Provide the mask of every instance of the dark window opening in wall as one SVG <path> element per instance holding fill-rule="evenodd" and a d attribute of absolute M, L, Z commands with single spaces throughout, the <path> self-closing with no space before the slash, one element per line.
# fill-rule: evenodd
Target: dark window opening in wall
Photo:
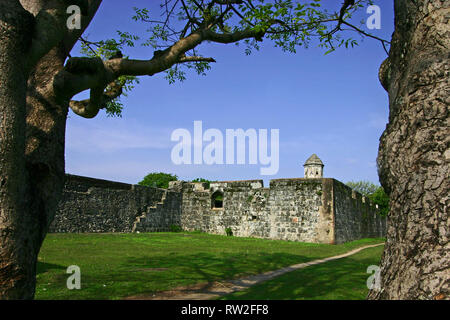
<path fill-rule="evenodd" d="M 215 191 L 217 192 L 214 192 L 211 199 L 212 199 L 212 208 L 223 208 L 223 192 L 219 191 Z"/>

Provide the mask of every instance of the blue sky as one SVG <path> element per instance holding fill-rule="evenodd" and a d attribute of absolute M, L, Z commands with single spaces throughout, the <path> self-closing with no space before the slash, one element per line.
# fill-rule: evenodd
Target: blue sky
<path fill-rule="evenodd" d="M 183 83 L 169 84 L 163 73 L 150 77 L 141 77 L 141 83 L 126 97 L 122 98 L 124 109 L 122 118 L 108 118 L 102 110 L 95 119 L 83 119 L 70 112 L 67 124 L 66 143 L 66 173 L 82 175 L 137 184 L 148 172 L 169 172 L 186 181 L 199 177 L 215 180 L 263 179 L 267 187 L 270 179 L 279 178 L 303 177 L 303 162 L 315 152 L 325 164 L 324 175 L 345 182 L 352 180 L 367 180 L 378 183 L 376 164 L 379 140 L 388 119 L 388 97 L 378 80 L 378 67 L 387 56 L 380 43 L 371 39 L 365 39 L 354 49 L 340 49 L 330 55 L 324 55 L 324 50 L 313 45 L 307 49 L 299 48 L 296 54 L 284 53 L 268 41 L 264 42 L 260 51 L 246 57 L 243 45 L 201 44 L 201 53 L 217 60 L 205 77 L 191 73 Z M 260 165 L 174 165 L 171 160 L 171 151 L 176 143 L 170 140 L 171 132 L 180 127 L 193 132 L 194 120 L 202 120 L 204 129 L 217 128 L 225 134 L 225 129 L 280 129 L 280 165 L 278 173 L 272 176 L 260 176 Z M 115 29 L 143 35 L 144 25 L 132 21 L 133 7 L 155 7 L 156 1 L 129 1 L 109 0 L 104 2 L 85 35 L 94 41 L 115 36 Z M 381 13 L 381 29 L 370 31 L 375 35 L 390 40 L 393 29 L 393 1 L 380 1 Z M 153 54 L 151 48 L 138 46 L 123 52 L 132 58 L 149 59 Z M 363 11 L 354 21 L 370 16 Z M 71 55 L 78 55 L 80 47 L 76 47 Z"/>

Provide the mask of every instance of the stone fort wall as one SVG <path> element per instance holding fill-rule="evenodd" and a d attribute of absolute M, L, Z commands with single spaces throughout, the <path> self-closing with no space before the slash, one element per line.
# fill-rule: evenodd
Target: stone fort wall
<path fill-rule="evenodd" d="M 250 237 L 321 243 L 341 243 L 358 239 L 372 237 L 384 237 L 386 229 L 386 219 L 377 214 L 377 208 L 361 195 L 337 180 L 325 178 L 311 179 L 300 178 L 296 179 L 279 179 L 271 180 L 269 188 L 264 188 L 262 180 L 237 181 L 206 183 L 198 183 L 176 182 L 171 184 L 171 189 L 183 193 L 181 224 L 182 228 L 189 231 L 198 230 L 215 234 L 226 234 L 225 229 L 230 228 L 235 236 Z M 223 208 L 214 208 L 212 195 L 218 192 L 223 195 Z"/>
<path fill-rule="evenodd" d="M 172 226 L 179 226 L 188 231 L 196 230 L 216 234 L 226 234 L 226 228 L 230 228 L 235 236 L 252 237 L 322 243 L 340 243 L 367 237 L 385 237 L 386 220 L 376 213 L 377 209 L 359 194 L 335 179 L 320 178 L 316 179 L 277 179 L 270 181 L 270 188 L 264 188 L 263 180 L 233 181 L 206 183 L 193 183 L 178 181 L 171 184 L 168 190 L 114 182 L 71 175 L 67 175 L 63 196 L 56 216 L 49 232 L 137 232 L 170 231 Z M 219 194 L 223 197 L 223 208 L 214 207 L 213 195 Z"/>
<path fill-rule="evenodd" d="M 161 231 L 169 231 L 171 225 L 180 225 L 181 194 L 163 189 L 128 184 L 72 175 L 66 175 L 66 181 L 61 200 L 55 218 L 50 227 L 49 232 L 62 233 L 106 232 Z"/>

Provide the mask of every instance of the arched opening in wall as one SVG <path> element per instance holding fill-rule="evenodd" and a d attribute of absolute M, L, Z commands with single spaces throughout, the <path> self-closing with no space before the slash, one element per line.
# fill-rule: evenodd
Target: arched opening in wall
<path fill-rule="evenodd" d="M 223 208 L 223 192 L 219 191 L 217 191 L 213 193 L 211 197 L 212 208 L 214 209 L 218 208 L 219 209 Z"/>

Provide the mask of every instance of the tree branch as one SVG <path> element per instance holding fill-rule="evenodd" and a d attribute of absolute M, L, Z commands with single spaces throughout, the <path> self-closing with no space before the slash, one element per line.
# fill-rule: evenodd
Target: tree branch
<path fill-rule="evenodd" d="M 183 56 L 185 57 L 181 57 L 177 62 L 178 63 L 195 62 L 216 62 L 216 60 L 212 58 L 197 56 Z"/>
<path fill-rule="evenodd" d="M 103 61 L 98 58 L 73 58 L 69 59 L 64 69 L 58 76 L 57 83 L 60 92 L 70 99 L 78 93 L 86 90 L 91 89 L 91 96 L 89 100 L 75 102 L 71 102 L 71 107 L 76 113 L 85 117 L 92 117 L 96 115 L 105 102 L 103 95 L 105 87 L 116 80 L 119 76 L 135 76 L 152 75 L 166 70 L 175 64 L 181 63 L 198 62 L 215 62 L 214 58 L 197 56 L 186 56 L 185 53 L 193 49 L 204 41 L 212 41 L 220 43 L 230 43 L 249 38 L 261 38 L 265 33 L 261 31 L 255 31 L 250 29 L 223 34 L 214 32 L 210 29 L 203 29 L 193 32 L 188 36 L 179 40 L 164 51 L 159 51 L 149 60 L 136 60 L 119 58 Z"/>
<path fill-rule="evenodd" d="M 118 83 L 117 78 L 124 76 L 150 76 L 168 70 L 173 66 L 181 63 L 204 62 L 211 63 L 216 61 L 211 57 L 203 57 L 195 54 L 195 48 L 205 41 L 227 44 L 253 38 L 257 41 L 261 41 L 265 35 L 273 35 L 286 32 L 291 34 L 315 28 L 322 24 L 337 21 L 339 31 L 341 23 L 364 35 L 381 41 L 384 46 L 387 41 L 371 35 L 345 21 L 344 14 L 348 8 L 353 8 L 356 2 L 346 0 L 339 15 L 332 16 L 320 16 L 317 21 L 307 21 L 300 23 L 288 23 L 281 19 L 268 18 L 262 21 L 263 28 L 256 28 L 257 24 L 247 20 L 233 5 L 244 4 L 248 7 L 256 10 L 250 0 L 223 0 L 197 1 L 174 0 L 169 7 L 169 1 L 165 2 L 165 8 L 166 18 L 154 23 L 162 24 L 162 28 L 168 28 L 169 20 L 178 4 L 187 21 L 180 32 L 175 33 L 178 39 L 174 39 L 165 50 L 155 50 L 152 59 L 142 60 L 125 59 L 120 56 L 103 61 L 99 58 L 70 58 L 65 67 L 55 78 L 55 86 L 62 95 L 69 100 L 78 93 L 90 89 L 90 99 L 79 101 L 71 101 L 70 106 L 75 113 L 84 117 L 93 117 L 111 101 L 122 94 L 122 87 L 118 90 L 113 90 L 113 85 Z M 232 32 L 227 30 L 220 29 L 223 18 L 232 10 L 243 21 L 250 25 L 247 28 Z M 92 18 L 101 2 L 100 0 L 84 0 L 90 3 L 87 21 L 83 27 L 84 29 Z M 214 9 L 213 5 L 226 6 L 224 10 L 220 9 L 220 14 L 205 14 Z M 207 20 L 195 17 L 198 9 L 207 16 L 217 16 Z M 68 43 L 68 47 L 72 47 L 74 42 L 73 37 Z M 214 27 L 219 23 L 219 31 Z M 191 34 L 185 36 L 190 28 Z M 148 20 L 145 15 L 143 21 Z M 187 4 L 195 6 L 190 8 Z M 334 34 L 333 29 L 329 34 Z M 81 38 L 81 33 L 76 39 Z M 185 54 L 189 52 L 189 57 Z"/>
<path fill-rule="evenodd" d="M 243 4 L 244 1 L 242 0 L 216 0 L 212 2 L 219 4 L 220 5 L 239 4 Z"/>
<path fill-rule="evenodd" d="M 87 118 L 94 118 L 98 113 L 100 109 L 104 109 L 106 107 L 107 103 L 115 99 L 121 95 L 124 87 L 115 82 L 111 82 L 106 88 L 102 87 L 92 88 L 90 92 L 90 99 L 82 100 L 83 101 L 70 100 L 69 106 L 73 112 L 82 117 Z"/>
<path fill-rule="evenodd" d="M 203 32 L 204 41 L 205 40 L 226 44 L 236 42 L 244 39 L 255 38 L 263 38 L 265 31 L 258 31 L 247 29 L 242 31 L 238 31 L 231 33 L 217 33 L 209 29 Z"/>
<path fill-rule="evenodd" d="M 389 52 L 386 47 L 385 44 L 390 44 L 390 42 L 384 39 L 378 37 L 366 32 L 355 26 L 349 23 L 344 20 L 343 22 L 342 20 L 342 24 L 346 25 L 350 27 L 359 33 L 360 33 L 368 37 L 372 38 L 381 42 L 383 47 L 383 48 L 388 56 L 389 56 Z"/>

